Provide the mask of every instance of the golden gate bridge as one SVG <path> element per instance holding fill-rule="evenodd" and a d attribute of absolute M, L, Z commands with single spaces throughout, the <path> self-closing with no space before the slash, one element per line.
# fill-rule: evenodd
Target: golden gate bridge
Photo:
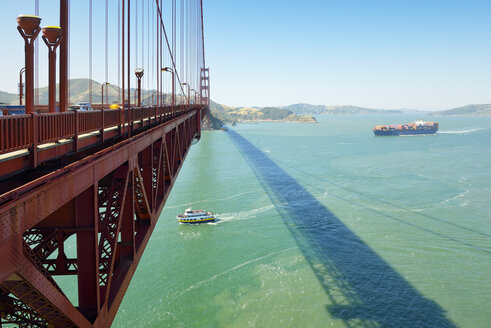
<path fill-rule="evenodd" d="M 95 2 L 87 0 L 87 24 L 77 29 L 85 29 L 88 37 L 87 54 L 87 107 L 75 108 L 70 101 L 70 72 L 78 60 L 71 49 L 78 41 L 70 22 L 84 13 L 72 12 L 70 0 L 59 0 L 59 21 L 46 23 L 54 25 L 41 26 L 40 3 L 36 0 L 34 13 L 17 16 L 18 28 L 3 33 L 17 33 L 24 42 L 24 48 L 9 48 L 13 55 L 25 56 L 25 67 L 20 67 L 19 96 L 20 114 L 11 116 L 7 107 L 0 119 L 0 327 L 107 327 L 111 324 L 191 145 L 200 138 L 202 119 L 209 109 L 209 72 L 205 62 L 202 0 L 108 0 Z M 100 104 L 93 101 L 98 98 L 93 85 L 94 58 L 104 58 L 104 81 L 101 85 Z M 48 104 L 41 104 L 39 98 L 39 69 L 48 69 Z M 56 281 L 62 276 L 71 276 L 76 283 L 69 287 Z M 104 21 L 94 22 L 94 14 L 103 4 Z M 115 102 L 108 101 L 109 84 L 118 91 Z M 93 47 L 95 29 L 99 40 L 103 34 L 104 47 Z M 42 63 L 38 52 L 48 52 L 48 60 Z M 109 81 L 111 71 L 118 81 Z"/>

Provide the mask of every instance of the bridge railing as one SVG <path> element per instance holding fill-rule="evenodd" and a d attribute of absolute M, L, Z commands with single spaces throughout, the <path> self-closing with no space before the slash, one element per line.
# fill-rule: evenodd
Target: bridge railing
<path fill-rule="evenodd" d="M 70 138 L 76 135 L 75 118 L 75 112 L 66 112 L 64 113 L 49 113 L 39 114 L 37 118 L 31 117 L 34 121 L 37 119 L 37 144 L 41 144 L 59 140 L 63 138 Z"/>
<path fill-rule="evenodd" d="M 23 169 L 27 167 L 36 167 L 38 163 L 78 151 L 101 143 L 108 139 L 120 136 L 121 134 L 132 135 L 133 131 L 169 120 L 192 109 L 199 108 L 203 105 L 179 105 L 175 106 L 130 108 L 125 110 L 115 109 L 84 111 L 72 111 L 60 113 L 34 113 L 23 115 L 0 116 L 0 177 L 19 171 L 19 167 L 6 166 L 4 162 L 19 155 L 11 152 L 22 150 L 29 150 L 24 152 L 20 156 L 27 156 L 23 164 L 18 164 Z M 62 150 L 49 152 L 44 150 L 64 144 L 71 140 L 73 142 Z M 50 147 L 42 147 L 43 144 Z M 37 156 L 38 152 L 43 156 Z M 8 153 L 12 153 L 11 157 Z"/>
<path fill-rule="evenodd" d="M 116 110 L 104 110 L 104 128 L 107 128 L 118 125 L 121 121 L 121 110 L 120 110 L 114 109 Z"/>
<path fill-rule="evenodd" d="M 17 115 L 15 116 L 0 116 L 0 154 L 14 151 L 31 146 L 33 142 L 32 115 Z"/>
<path fill-rule="evenodd" d="M 79 123 L 78 128 L 79 128 L 78 132 L 82 134 L 99 130 L 103 127 L 103 115 L 102 110 L 93 110 L 91 111 L 83 111 L 78 112 L 78 119 Z"/>

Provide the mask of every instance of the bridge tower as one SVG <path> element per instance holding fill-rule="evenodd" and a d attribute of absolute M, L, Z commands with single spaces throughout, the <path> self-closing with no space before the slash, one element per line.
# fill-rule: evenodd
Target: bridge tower
<path fill-rule="evenodd" d="M 200 95 L 202 100 L 204 104 L 209 105 L 210 93 L 209 69 L 210 68 L 201 68 L 200 79 Z"/>

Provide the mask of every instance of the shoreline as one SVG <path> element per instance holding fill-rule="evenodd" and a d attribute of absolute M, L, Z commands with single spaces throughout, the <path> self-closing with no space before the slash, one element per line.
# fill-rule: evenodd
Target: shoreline
<path fill-rule="evenodd" d="M 246 124 L 263 123 L 270 122 L 277 123 L 275 122 L 290 123 L 296 123 L 307 124 L 318 123 L 318 121 L 314 119 L 312 120 L 307 121 L 287 120 L 276 120 L 267 119 L 263 120 L 248 120 L 238 121 L 235 123 L 240 124 Z"/>

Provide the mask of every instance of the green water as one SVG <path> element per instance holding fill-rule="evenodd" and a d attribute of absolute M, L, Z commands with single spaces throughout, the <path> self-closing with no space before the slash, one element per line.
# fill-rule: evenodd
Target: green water
<path fill-rule="evenodd" d="M 409 122 L 421 117 L 391 115 L 387 116 L 338 116 L 318 117 L 319 124 L 295 124 L 267 123 L 238 125 L 228 132 L 204 132 L 201 141 L 192 147 L 116 317 L 113 327 L 467 327 L 490 327 L 491 317 L 491 118 L 439 118 L 440 132 L 435 135 L 399 137 L 373 137 L 371 130 L 374 125 Z M 182 225 L 174 217 L 188 207 L 202 208 L 216 212 L 219 222 L 200 225 Z"/>

